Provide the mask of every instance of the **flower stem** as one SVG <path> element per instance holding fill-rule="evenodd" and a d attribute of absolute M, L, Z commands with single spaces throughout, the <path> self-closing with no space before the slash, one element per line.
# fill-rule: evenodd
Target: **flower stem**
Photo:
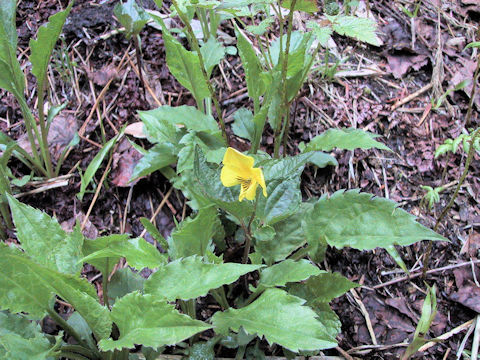
<path fill-rule="evenodd" d="M 44 81 L 40 81 L 41 87 L 37 89 L 38 93 L 37 105 L 38 111 L 39 123 L 41 136 L 37 139 L 39 144 L 45 166 L 47 173 L 48 178 L 53 178 L 54 176 L 51 157 L 49 149 L 47 135 L 48 135 L 47 124 L 45 123 L 44 106 Z"/>
<path fill-rule="evenodd" d="M 286 44 L 284 52 L 283 51 L 282 41 L 283 33 L 280 34 L 280 40 L 281 48 L 280 55 L 282 62 L 281 76 L 282 86 L 282 109 L 280 117 L 275 130 L 274 137 L 275 144 L 274 145 L 274 157 L 277 158 L 279 157 L 279 152 L 280 146 L 282 142 L 282 123 L 287 123 L 287 117 L 286 115 L 289 110 L 289 105 L 287 91 L 287 78 L 288 62 L 290 47 L 292 28 L 293 30 L 293 16 L 295 7 L 297 0 L 292 0 L 290 7 L 290 11 L 288 15 L 288 23 Z M 287 125 L 283 125 L 284 128 Z M 281 21 L 282 26 L 283 21 Z M 283 26 L 280 28 L 283 29 Z M 281 9 L 280 12 L 281 15 Z"/>
<path fill-rule="evenodd" d="M 229 145 L 229 138 L 227 134 L 225 124 L 217 96 L 214 90 L 207 73 L 205 67 L 204 59 L 203 58 L 198 41 L 188 19 L 178 6 L 177 0 L 172 0 L 172 3 L 180 18 L 186 27 L 187 31 L 191 38 L 191 43 L 194 49 L 197 53 L 203 77 L 206 83 L 215 107 L 219 121 L 222 133 L 222 134 L 228 147 Z"/>

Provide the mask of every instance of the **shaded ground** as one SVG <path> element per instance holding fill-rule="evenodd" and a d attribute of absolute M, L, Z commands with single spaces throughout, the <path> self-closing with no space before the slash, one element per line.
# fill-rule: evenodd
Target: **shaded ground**
<path fill-rule="evenodd" d="M 478 126 L 478 108 L 474 108 L 471 125 L 464 124 L 470 90 L 455 92 L 447 100 L 448 104 L 422 118 L 429 101 L 473 74 L 476 64 L 471 50 L 462 51 L 466 44 L 474 40 L 480 14 L 480 6 L 469 0 L 443 1 L 439 13 L 433 1 L 423 1 L 415 26 L 415 41 L 412 45 L 411 20 L 388 1 L 370 1 L 370 7 L 379 25 L 384 45 L 376 49 L 334 36 L 331 61 L 346 59 L 334 81 L 322 78 L 320 63 L 292 108 L 293 121 L 287 153 L 294 154 L 300 141 L 306 141 L 330 127 L 356 127 L 380 134 L 393 153 L 375 151 L 335 152 L 340 165 L 334 169 L 307 168 L 302 179 L 302 191 L 306 198 L 341 189 L 360 188 L 364 191 L 395 200 L 430 228 L 448 201 L 460 176 L 466 156 L 460 151 L 455 155 L 434 160 L 435 149 L 447 138 L 454 138 L 470 127 Z M 102 140 L 102 127 L 108 140 L 124 125 L 137 121 L 136 110 L 155 108 L 159 103 L 176 105 L 193 104 L 191 96 L 173 79 L 166 66 L 162 37 L 156 29 L 147 26 L 142 33 L 142 46 L 146 78 L 151 90 L 145 99 L 137 76 L 135 56 L 125 37 L 115 32 L 117 25 L 112 17 L 114 1 L 95 2 L 77 0 L 65 28 L 65 41 L 56 57 L 67 56 L 76 66 L 52 65 L 51 87 L 54 103 L 68 102 L 65 118 L 73 119 L 74 129 L 85 129 L 84 137 L 63 166 L 61 173 L 66 174 L 76 166 L 84 170 L 97 152 Z M 421 278 L 400 281 L 385 287 L 381 284 L 404 275 L 385 251 L 363 252 L 351 249 L 329 249 L 323 266 L 365 286 L 333 301 L 332 305 L 343 323 L 338 346 L 354 357 L 370 359 L 395 359 L 404 348 L 401 344 L 410 341 L 419 317 L 425 286 Z M 138 218 L 152 216 L 161 201 L 168 196 L 164 206 L 155 220 L 161 232 L 167 236 L 174 226 L 173 217 L 180 221 L 188 212 L 184 199 L 157 173 L 131 186 L 124 182 L 137 157 L 125 141 L 116 151 L 107 183 L 92 208 L 87 227 L 91 235 L 127 232 L 137 236 L 144 230 Z M 456 202 L 438 230 L 452 243 L 434 243 L 430 268 L 437 269 L 476 260 L 480 246 L 479 166 L 477 154 Z M 437 286 L 438 314 L 430 335 L 438 336 L 466 323 L 480 311 L 480 292 L 472 269 L 479 270 L 474 264 L 431 273 L 426 281 Z M 37 194 L 21 197 L 22 201 L 53 214 L 68 227 L 76 215 L 88 213 L 94 193 L 87 193 L 81 202 L 75 197 L 80 185 L 79 171 L 74 171 L 68 185 Z M 227 56 L 220 71 L 216 70 L 215 81 L 228 122 L 236 108 L 250 105 L 247 101 L 242 69 L 237 57 Z M 26 0 L 20 2 L 17 20 L 20 49 L 25 50 L 32 35 L 48 16 L 59 10 L 59 0 L 46 0 L 39 3 Z M 12 97 L 0 92 L 0 128 L 17 139 L 23 134 L 19 109 Z M 468 328 L 468 323 L 461 332 L 434 346 L 418 358 L 453 359 Z M 430 212 L 419 206 L 423 192 L 419 185 L 437 186 L 451 184 L 441 195 L 441 202 Z M 399 250 L 409 269 L 420 269 L 427 244 L 421 243 Z M 397 103 L 432 82 L 433 86 L 404 104 Z M 263 148 L 272 150 L 272 136 L 264 136 Z M 93 113 L 92 108 L 104 88 L 106 93 Z M 236 139 L 236 148 L 249 148 L 241 139 Z M 16 163 L 12 169 L 19 175 L 26 171 Z M 96 273 L 88 267 L 85 272 L 90 279 Z M 225 23 L 224 32 L 232 34 L 231 26 Z M 375 335 L 370 334 L 366 323 L 370 321 Z M 155 8 L 151 1 L 144 1 L 145 7 Z M 27 95 L 32 95 L 32 78 Z M 471 349 L 471 339 L 464 348 Z M 337 356 L 337 349 L 327 352 Z M 32 104 L 36 97 L 28 96 Z M 27 63 L 24 55 L 20 62 Z"/>

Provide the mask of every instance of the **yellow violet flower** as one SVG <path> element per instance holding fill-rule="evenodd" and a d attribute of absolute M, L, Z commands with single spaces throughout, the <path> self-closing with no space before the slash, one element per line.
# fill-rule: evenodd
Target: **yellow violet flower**
<path fill-rule="evenodd" d="M 241 185 L 241 189 L 239 197 L 239 201 L 241 201 L 245 198 L 248 200 L 254 200 L 256 195 L 256 190 L 259 184 L 262 187 L 264 196 L 267 197 L 266 187 L 262 169 L 253 167 L 254 163 L 254 158 L 243 154 L 233 148 L 229 147 L 226 151 L 223 160 L 223 167 L 221 171 L 221 182 L 226 187 Z"/>

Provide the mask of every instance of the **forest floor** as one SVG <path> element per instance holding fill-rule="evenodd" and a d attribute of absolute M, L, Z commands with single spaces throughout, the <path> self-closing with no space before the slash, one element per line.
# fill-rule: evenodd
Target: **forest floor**
<path fill-rule="evenodd" d="M 369 0 L 371 14 L 377 22 L 382 45 L 374 48 L 336 35 L 330 49 L 330 67 L 338 60 L 342 61 L 333 77 L 324 76 L 323 63 L 316 64 L 307 84 L 292 106 L 293 119 L 286 153 L 297 154 L 299 144 L 332 127 L 356 127 L 376 133 L 394 152 L 366 151 L 334 151 L 339 167 L 322 169 L 307 167 L 302 177 L 303 198 L 355 188 L 394 200 L 432 229 L 440 213 L 452 195 L 467 159 L 464 151 L 434 159 L 435 150 L 441 143 L 479 126 L 480 96 L 475 97 L 470 125 L 465 123 L 472 83 L 461 91 L 452 92 L 438 109 L 430 109 L 430 104 L 463 80 L 472 78 L 477 64 L 471 50 L 462 50 L 469 42 L 478 41 L 479 1 L 473 0 L 423 0 L 417 17 L 413 21 L 398 7 L 410 2 Z M 76 196 L 80 186 L 79 170 L 84 171 L 106 139 L 111 139 L 124 125 L 138 122 L 137 110 L 147 110 L 163 105 L 194 105 L 193 98 L 174 79 L 166 66 L 163 42 L 160 31 L 148 24 L 141 33 L 144 75 L 147 85 L 146 98 L 137 75 L 138 69 L 133 46 L 117 30 L 119 25 L 112 16 L 116 0 L 95 1 L 77 0 L 64 28 L 64 40 L 56 52 L 49 74 L 49 84 L 53 103 L 69 103 L 53 124 L 50 139 L 52 154 L 58 154 L 78 130 L 81 135 L 81 142 L 70 154 L 60 173 L 69 175 L 49 184 L 50 190 L 42 190 L 43 184 L 28 184 L 22 191 L 21 201 L 55 215 L 66 229 L 71 229 L 77 218 L 83 219 L 89 214 L 85 229 L 87 237 L 126 232 L 138 237 L 142 232 L 141 217 L 151 217 L 160 204 L 164 204 L 155 220 L 162 235 L 167 236 L 175 226 L 173 218 L 179 221 L 190 213 L 185 200 L 158 172 L 131 185 L 127 183 L 133 168 L 141 156 L 125 138 L 115 150 L 108 168 L 102 167 L 97 180 L 107 171 L 107 179 L 96 199 L 94 191 L 87 192 L 81 202 Z M 480 165 L 477 153 L 455 202 L 437 230 L 451 242 L 434 242 L 427 278 L 419 277 L 428 243 L 424 242 L 398 249 L 412 275 L 409 279 L 384 250 L 366 251 L 329 248 L 323 266 L 364 285 L 331 302 L 342 323 L 342 331 L 338 338 L 340 349 L 328 350 L 326 354 L 368 359 L 396 359 L 412 338 L 420 315 L 426 283 L 437 287 L 438 313 L 428 336 L 435 337 L 446 334 L 443 341 L 433 344 L 418 359 L 455 359 L 467 332 L 471 335 L 463 346 L 465 356 L 471 348 L 476 315 L 480 312 L 479 266 L 477 262 L 480 246 Z M 235 109 L 250 106 L 239 57 L 228 55 L 213 76 L 227 123 L 232 123 Z M 49 16 L 67 5 L 64 0 L 20 0 L 17 19 L 21 63 L 28 65 L 28 41 Z M 23 141 L 24 133 L 19 107 L 12 96 L 0 91 L 0 129 L 14 138 Z M 432 211 L 420 205 L 424 192 L 420 185 L 436 186 L 447 185 Z M 230 22 L 221 26 L 225 43 L 229 46 L 234 33 Z M 168 0 L 160 10 L 149 0 L 143 0 L 143 7 L 168 13 Z M 34 78 L 28 78 L 27 98 L 34 104 Z M 270 153 L 273 148 L 273 136 L 265 136 L 261 147 Z M 29 171 L 16 162 L 11 169 L 19 177 Z M 85 266 L 84 273 L 89 279 L 98 277 L 95 268 Z M 245 141 L 235 137 L 234 146 L 242 150 L 249 148 Z M 302 18 L 296 18 L 294 28 L 302 26 Z M 364 2 L 360 0 L 359 11 L 366 11 Z M 100 292 L 102 283 L 94 280 Z"/>

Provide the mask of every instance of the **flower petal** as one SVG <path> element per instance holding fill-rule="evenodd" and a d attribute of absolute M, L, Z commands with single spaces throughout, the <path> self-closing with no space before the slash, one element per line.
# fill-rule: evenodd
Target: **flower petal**
<path fill-rule="evenodd" d="M 243 178 L 247 178 L 251 177 L 251 171 L 253 167 L 254 163 L 253 157 L 245 155 L 238 151 L 233 148 L 229 147 L 226 151 L 223 160 L 223 165 L 231 165 L 237 167 L 244 174 L 239 174 Z"/>
<path fill-rule="evenodd" d="M 238 175 L 239 172 L 237 167 L 233 166 L 224 165 L 222 169 L 221 170 L 220 178 L 223 185 L 223 186 L 228 187 L 234 186 L 242 183 Z"/>
<path fill-rule="evenodd" d="M 253 179 L 251 183 L 246 190 L 245 196 L 247 200 L 254 200 L 256 196 L 256 190 L 258 186 L 258 183 L 254 180 Z"/>
<path fill-rule="evenodd" d="M 267 193 L 265 181 L 262 169 L 260 168 L 255 168 L 253 169 L 252 169 L 254 176 L 254 181 L 258 183 L 262 188 L 263 193 L 264 197 L 267 197 Z"/>

